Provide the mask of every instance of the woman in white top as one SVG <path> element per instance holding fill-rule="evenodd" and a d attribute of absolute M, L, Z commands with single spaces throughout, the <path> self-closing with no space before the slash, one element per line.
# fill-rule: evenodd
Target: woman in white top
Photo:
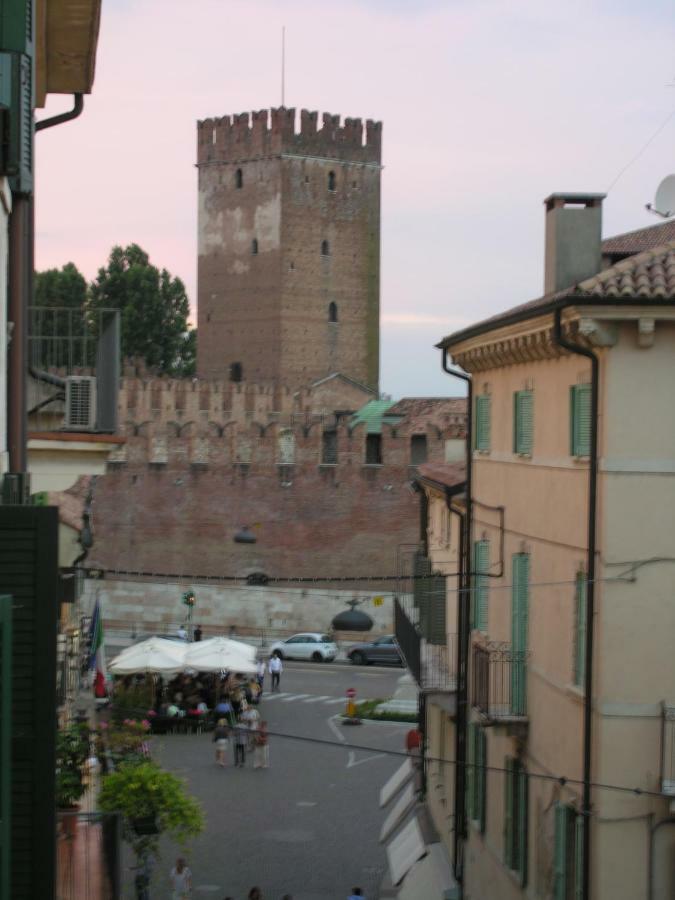
<path fill-rule="evenodd" d="M 171 871 L 170 875 L 173 891 L 173 900 L 182 900 L 191 896 L 191 872 L 183 858 L 178 858 L 174 867 Z"/>

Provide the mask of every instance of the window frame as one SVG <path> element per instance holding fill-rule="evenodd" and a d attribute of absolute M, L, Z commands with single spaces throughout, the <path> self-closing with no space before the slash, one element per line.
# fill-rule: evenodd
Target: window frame
<path fill-rule="evenodd" d="M 570 429 L 569 433 L 570 443 L 570 455 L 577 458 L 585 458 L 590 456 L 591 450 L 591 438 L 592 424 L 591 417 L 592 386 L 589 382 L 570 386 Z"/>
<path fill-rule="evenodd" d="M 491 448 L 491 396 L 488 394 L 481 394 L 475 398 L 475 409 L 474 450 L 485 453 L 490 452 Z"/>
<path fill-rule="evenodd" d="M 520 456 L 532 457 L 534 438 L 534 391 L 530 389 L 525 389 L 514 392 L 513 411 L 513 452 Z"/>
<path fill-rule="evenodd" d="M 528 773 L 520 760 L 512 757 L 506 757 L 505 762 L 504 841 L 504 863 L 512 871 L 518 875 L 521 886 L 525 887 L 527 883 L 528 839 L 528 816 L 529 794 Z"/>

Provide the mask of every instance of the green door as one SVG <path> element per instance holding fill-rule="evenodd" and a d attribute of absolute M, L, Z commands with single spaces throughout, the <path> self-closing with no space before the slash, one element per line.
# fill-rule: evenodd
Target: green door
<path fill-rule="evenodd" d="M 510 709 L 511 715 L 522 716 L 526 715 L 526 658 L 528 645 L 529 583 L 529 572 L 530 562 L 529 555 L 521 553 L 512 556 L 512 625 L 511 648 L 511 698 Z"/>

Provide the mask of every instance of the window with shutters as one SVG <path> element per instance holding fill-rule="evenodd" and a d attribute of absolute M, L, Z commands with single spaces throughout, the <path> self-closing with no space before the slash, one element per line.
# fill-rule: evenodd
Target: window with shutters
<path fill-rule="evenodd" d="M 491 427 L 491 399 L 489 395 L 485 394 L 477 397 L 475 404 L 475 449 L 482 452 L 488 452 L 490 449 Z"/>
<path fill-rule="evenodd" d="M 533 391 L 528 390 L 514 392 L 514 412 L 513 445 L 514 452 L 521 455 L 531 455 L 533 447 Z"/>
<path fill-rule="evenodd" d="M 471 628 L 485 632 L 487 631 L 488 613 L 489 580 L 487 576 L 489 569 L 489 540 L 481 540 L 474 543 L 473 556 L 473 581 L 471 617 Z"/>
<path fill-rule="evenodd" d="M 583 686 L 585 677 L 585 659 L 587 616 L 587 580 L 584 572 L 577 572 L 575 586 L 575 630 L 574 653 L 573 682 L 576 686 Z"/>
<path fill-rule="evenodd" d="M 582 831 L 583 827 L 583 819 L 574 808 L 568 805 L 557 803 L 555 807 L 554 856 L 554 885 L 553 896 L 554 900 L 577 900 L 581 895 L 581 855 L 583 851 Z"/>
<path fill-rule="evenodd" d="M 580 384 L 570 387 L 570 452 L 572 456 L 581 457 L 590 456 L 591 434 L 591 384 Z"/>
<path fill-rule="evenodd" d="M 511 626 L 511 664 L 510 707 L 512 715 L 522 716 L 526 715 L 527 705 L 527 693 L 526 689 L 527 669 L 529 601 L 530 557 L 524 552 L 512 556 L 512 603 Z"/>
<path fill-rule="evenodd" d="M 473 722 L 468 727 L 468 762 L 466 783 L 467 787 L 467 810 L 469 819 L 475 823 L 482 834 L 485 830 L 486 789 L 487 741 L 485 729 Z"/>
<path fill-rule="evenodd" d="M 520 760 L 508 756 L 505 761 L 506 772 L 504 776 L 505 792 L 504 808 L 505 812 L 504 827 L 504 861 L 506 866 L 518 874 L 522 886 L 525 886 L 527 879 L 527 851 L 528 811 L 528 776 Z"/>

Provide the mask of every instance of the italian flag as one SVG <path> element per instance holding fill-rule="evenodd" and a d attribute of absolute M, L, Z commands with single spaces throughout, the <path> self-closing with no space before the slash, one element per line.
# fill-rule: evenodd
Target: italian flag
<path fill-rule="evenodd" d="M 106 681 L 106 668 L 104 646 L 104 638 L 102 617 L 100 601 L 97 597 L 90 628 L 90 670 L 95 670 L 94 689 L 94 695 L 98 698 L 103 698 L 107 696 Z"/>

